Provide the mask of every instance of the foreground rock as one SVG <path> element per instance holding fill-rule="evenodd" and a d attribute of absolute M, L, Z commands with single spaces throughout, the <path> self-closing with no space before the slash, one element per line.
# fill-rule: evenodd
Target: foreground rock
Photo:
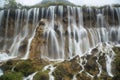
<path fill-rule="evenodd" d="M 32 41 L 30 49 L 30 58 L 37 59 L 39 59 L 41 55 L 41 49 L 45 43 L 45 39 L 43 37 L 43 31 L 46 21 L 47 23 L 46 19 L 41 19 L 41 20 L 36 30 L 35 35 Z"/>
<path fill-rule="evenodd" d="M 114 75 L 113 80 L 120 80 L 120 48 L 118 47 L 114 47 L 113 50 L 115 51 L 116 55 L 116 57 L 114 61 L 115 67 L 114 65 L 115 69 L 114 67 L 115 77 Z"/>
<path fill-rule="evenodd" d="M 33 78 L 33 80 L 49 80 L 50 76 L 49 75 L 50 70 L 49 69 L 43 70 L 45 66 L 50 64 L 54 66 L 55 68 L 51 75 L 53 75 L 55 80 L 71 80 L 75 78 L 78 80 L 120 80 L 120 72 L 119 68 L 120 64 L 120 48 L 118 47 L 114 47 L 113 50 L 116 54 L 114 61 L 112 64 L 112 72 L 114 75 L 114 77 L 109 76 L 106 70 L 105 57 L 105 52 L 103 55 L 99 55 L 99 60 L 95 53 L 98 53 L 97 47 L 96 50 L 94 48 L 91 55 L 86 55 L 82 57 L 77 56 L 70 60 L 66 60 L 61 62 L 54 61 L 50 61 L 41 59 L 37 59 L 19 60 L 10 60 L 6 62 L 2 63 L 2 65 L 0 67 L 3 71 L 4 73 L 5 74 L 0 77 L 0 80 L 23 80 L 23 77 L 26 77 L 31 74 L 37 72 Z M 102 68 L 102 73 L 100 73 L 100 69 L 98 65 L 98 61 Z"/>

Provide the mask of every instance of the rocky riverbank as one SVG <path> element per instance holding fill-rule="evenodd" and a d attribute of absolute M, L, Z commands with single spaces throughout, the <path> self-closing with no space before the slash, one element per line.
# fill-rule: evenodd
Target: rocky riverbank
<path fill-rule="evenodd" d="M 55 67 L 54 71 L 52 72 L 52 76 L 53 74 L 55 80 L 70 80 L 74 79 L 81 80 L 119 80 L 120 78 L 120 72 L 119 68 L 120 62 L 119 56 L 120 58 L 120 48 L 118 47 L 113 47 L 113 51 L 114 51 L 116 55 L 115 54 L 114 61 L 112 63 L 112 73 L 114 76 L 109 75 L 106 68 L 106 57 L 105 55 L 110 53 L 106 53 L 102 54 L 102 51 L 99 55 L 99 59 L 98 60 L 97 48 L 96 48 L 91 51 L 93 53 L 90 55 L 86 55 L 82 57 L 78 56 L 74 57 L 73 59 L 65 60 L 60 62 L 56 61 L 51 61 L 43 59 L 37 59 L 19 60 L 9 60 L 1 63 L 3 64 L 0 67 L 3 71 L 4 73 L 5 74 L 0 77 L 0 80 L 22 80 L 24 76 L 25 77 L 26 77 L 33 73 L 37 72 L 33 78 L 33 80 L 49 80 L 49 74 L 50 70 L 49 68 L 45 70 L 44 71 L 44 67 L 51 64 L 54 68 Z M 101 64 L 101 71 L 103 72 L 100 72 L 100 66 Z M 99 61 L 99 65 L 98 65 L 98 63 Z"/>

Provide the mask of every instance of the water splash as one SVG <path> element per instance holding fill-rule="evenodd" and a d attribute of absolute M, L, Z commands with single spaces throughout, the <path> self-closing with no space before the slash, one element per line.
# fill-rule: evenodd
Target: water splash
<path fill-rule="evenodd" d="M 33 77 L 38 73 L 36 72 L 32 74 L 27 77 L 23 78 L 23 80 L 33 80 Z"/>
<path fill-rule="evenodd" d="M 12 57 L 14 56 L 9 56 L 8 54 L 4 52 L 2 54 L 0 51 L 0 62 L 6 61 L 12 59 L 16 58 L 18 56 L 16 56 Z"/>
<path fill-rule="evenodd" d="M 0 76 L 2 76 L 4 74 L 2 70 L 0 68 Z"/>
<path fill-rule="evenodd" d="M 49 69 L 50 70 L 48 74 L 49 74 L 49 80 L 54 80 L 54 76 L 52 75 L 53 71 L 54 73 L 55 67 L 54 68 L 52 64 L 45 66 L 43 70 L 44 71 Z"/>

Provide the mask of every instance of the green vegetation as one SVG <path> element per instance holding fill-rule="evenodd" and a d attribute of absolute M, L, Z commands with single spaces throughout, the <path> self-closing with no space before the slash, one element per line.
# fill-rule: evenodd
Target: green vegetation
<path fill-rule="evenodd" d="M 72 3 L 67 0 L 41 0 L 43 1 L 35 5 L 76 5 Z"/>
<path fill-rule="evenodd" d="M 37 71 L 41 71 L 45 65 L 49 64 L 43 60 L 39 61 L 40 60 L 33 60 L 27 59 L 29 60 L 10 60 L 5 63 L 1 66 L 1 68 L 5 73 L 9 71 L 14 71 L 20 73 L 21 73 L 25 76 L 27 76 Z"/>
<path fill-rule="evenodd" d="M 116 7 L 120 7 L 120 4 L 115 4 L 112 6 Z"/>
<path fill-rule="evenodd" d="M 36 74 L 33 79 L 34 80 L 49 80 L 49 77 L 48 72 L 50 71 L 45 70 L 47 71 L 41 71 Z"/>
<path fill-rule="evenodd" d="M 81 66 L 75 61 L 77 60 L 72 59 L 74 60 L 69 61 L 65 61 L 57 65 L 57 66 L 54 72 L 53 73 L 53 74 L 55 78 L 55 80 L 71 80 L 73 78 L 74 74 L 76 74 L 81 70 Z"/>
<path fill-rule="evenodd" d="M 18 3 L 14 0 L 4 0 L 5 2 L 3 9 L 14 8 L 18 8 L 22 7 L 22 4 Z"/>
<path fill-rule="evenodd" d="M 0 80 L 22 80 L 23 78 L 23 77 L 22 73 L 18 72 L 11 72 L 9 71 L 7 72 L 3 75 L 0 77 Z"/>
<path fill-rule="evenodd" d="M 48 74 L 49 73 L 49 70 L 46 70 L 46 71 L 42 71 L 43 67 L 47 65 L 50 64 L 50 62 L 49 61 L 44 61 L 44 60 L 35 60 L 36 59 L 32 60 L 32 59 L 28 59 L 28 60 L 10 60 L 5 63 L 1 66 L 1 69 L 4 71 L 4 75 L 3 75 L 0 77 L 0 80 L 22 80 L 22 79 L 24 76 L 27 76 L 35 72 L 38 71 L 38 73 L 33 77 L 33 80 L 49 80 L 49 75 Z M 96 69 L 93 69 L 93 68 L 96 68 L 95 65 L 93 64 L 94 62 L 91 61 L 92 59 L 93 61 L 95 60 L 96 61 L 96 58 L 93 57 L 93 58 L 91 58 L 92 56 L 88 56 L 87 60 L 88 59 L 88 63 L 86 63 L 86 65 L 92 65 L 92 68 L 89 67 L 85 67 L 85 71 L 82 72 L 82 73 L 79 73 L 79 71 L 81 71 L 82 69 L 79 63 L 77 62 L 80 61 L 81 58 L 79 58 L 79 56 L 78 57 L 77 56 L 74 58 L 72 60 L 68 61 L 67 60 L 60 63 L 53 65 L 56 67 L 53 73 L 52 73 L 55 78 L 55 80 L 71 80 L 75 74 L 76 75 L 77 80 L 91 80 L 91 77 L 87 75 L 87 73 L 85 71 L 86 71 L 90 73 L 89 71 L 87 71 L 88 68 L 92 69 L 93 71 L 92 72 L 96 72 L 97 70 Z M 115 51 L 116 54 L 116 56 L 115 56 L 114 65 L 112 67 L 113 67 L 112 70 L 114 70 L 114 77 L 113 78 L 109 76 L 104 72 L 104 69 L 103 69 L 103 71 L 100 77 L 97 77 L 96 73 L 92 75 L 95 75 L 95 77 L 93 78 L 93 80 L 120 80 L 120 67 L 119 67 L 120 66 L 120 48 L 119 47 L 115 47 L 113 49 Z M 101 64 L 104 63 L 104 56 L 101 56 L 100 59 L 99 63 L 103 66 L 102 68 L 104 68 L 105 66 L 104 64 Z M 51 63 L 54 63 L 54 62 L 51 62 Z M 89 57 L 90 59 L 88 59 Z M 94 60 L 93 59 L 94 59 Z M 90 61 L 90 62 L 89 62 Z"/>
<path fill-rule="evenodd" d="M 48 7 L 52 5 L 52 6 L 56 6 L 61 5 L 66 6 L 70 5 L 68 6 L 76 6 L 72 4 L 68 4 L 61 2 L 53 2 L 55 3 L 51 2 L 49 2 L 45 4 L 38 4 L 30 7 Z"/>
<path fill-rule="evenodd" d="M 35 69 L 29 61 L 22 61 L 20 62 L 16 65 L 14 70 L 17 72 L 21 72 L 24 76 L 27 76 L 35 72 Z"/>
<path fill-rule="evenodd" d="M 66 0 L 44 0 L 41 2 L 35 5 L 31 6 L 26 6 L 16 2 L 15 0 L 3 0 L 5 1 L 5 5 L 2 9 L 0 6 L 0 10 L 3 9 L 7 9 L 12 8 L 10 9 L 21 8 L 28 8 L 26 9 L 37 7 L 37 8 L 44 7 L 48 7 L 52 5 L 53 6 L 63 5 L 64 6 L 72 6 L 86 8 L 90 6 L 85 5 L 84 6 L 76 5 Z M 104 6 L 99 7 L 95 6 L 91 6 L 93 8 L 100 8 L 98 9 L 104 8 L 110 5 L 106 5 Z M 111 6 L 117 7 L 120 7 L 120 4 L 115 4 Z"/>
<path fill-rule="evenodd" d="M 7 71 L 12 70 L 12 68 L 16 65 L 18 61 L 14 60 L 10 60 L 8 61 L 1 66 L 2 70 L 6 72 Z"/>

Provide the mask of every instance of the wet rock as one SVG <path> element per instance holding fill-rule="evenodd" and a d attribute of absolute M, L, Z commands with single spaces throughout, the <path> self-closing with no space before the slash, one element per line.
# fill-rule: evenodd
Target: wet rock
<path fill-rule="evenodd" d="M 106 76 L 108 75 L 104 75 L 99 77 L 94 77 L 93 80 L 113 80 L 112 77 Z"/>
<path fill-rule="evenodd" d="M 17 64 L 16 65 L 14 69 L 16 72 L 21 72 L 21 73 L 25 75 L 23 76 L 27 76 L 35 72 L 35 67 L 31 66 L 32 64 L 31 63 L 27 61 L 25 62 L 26 61 L 22 61 Z"/>
<path fill-rule="evenodd" d="M 107 72 L 106 67 L 106 60 L 105 53 L 103 53 L 104 54 L 100 56 L 99 54 L 99 60 L 98 61 L 102 67 L 102 72 L 103 70 L 102 75 L 108 74 L 105 72 Z M 101 54 L 102 54 L 102 53 L 98 53 Z"/>
<path fill-rule="evenodd" d="M 99 70 L 97 62 L 96 63 L 97 57 L 95 56 L 88 55 L 87 58 L 87 62 L 85 66 L 85 70 L 92 75 L 94 75 L 94 76 L 98 74 L 99 72 Z"/>
<path fill-rule="evenodd" d="M 42 60 L 32 60 L 28 59 L 30 60 L 10 60 L 2 64 L 0 67 L 4 72 L 11 71 L 20 72 L 25 76 L 27 76 L 37 71 L 41 71 L 42 69 L 45 65 L 50 64 L 46 61 Z"/>
<path fill-rule="evenodd" d="M 77 80 L 91 80 L 91 77 L 86 74 L 87 73 L 84 72 L 77 74 L 76 78 L 77 76 Z"/>
<path fill-rule="evenodd" d="M 17 62 L 18 61 L 10 60 L 6 62 L 5 62 L 0 66 L 2 70 L 6 72 L 6 71 L 11 70 L 12 70 L 13 66 L 15 66 Z"/>
<path fill-rule="evenodd" d="M 114 47 L 113 49 L 116 54 L 114 62 L 113 66 L 114 64 L 114 75 L 113 80 L 120 80 L 120 47 Z"/>
<path fill-rule="evenodd" d="M 76 59 L 74 59 L 69 61 L 65 61 L 63 62 L 58 64 L 58 65 L 53 73 L 54 76 L 56 80 L 71 80 L 72 79 L 74 74 L 77 74 L 81 69 L 81 65 L 80 67 L 79 63 L 77 63 Z"/>
<path fill-rule="evenodd" d="M 20 54 L 21 57 L 25 55 L 24 53 L 26 52 L 28 42 L 29 41 L 25 40 L 20 44 L 19 50 Z"/>
<path fill-rule="evenodd" d="M 49 80 L 49 78 L 48 71 L 41 71 L 37 73 L 33 78 L 33 80 Z"/>
<path fill-rule="evenodd" d="M 41 20 L 38 27 L 37 26 L 36 32 L 31 44 L 30 51 L 30 58 L 39 59 L 40 59 L 41 55 L 40 57 L 41 53 L 41 48 L 43 45 L 44 43 L 45 45 L 45 41 L 43 37 L 43 29 L 45 25 L 46 21 L 45 19 L 41 19 Z"/>

